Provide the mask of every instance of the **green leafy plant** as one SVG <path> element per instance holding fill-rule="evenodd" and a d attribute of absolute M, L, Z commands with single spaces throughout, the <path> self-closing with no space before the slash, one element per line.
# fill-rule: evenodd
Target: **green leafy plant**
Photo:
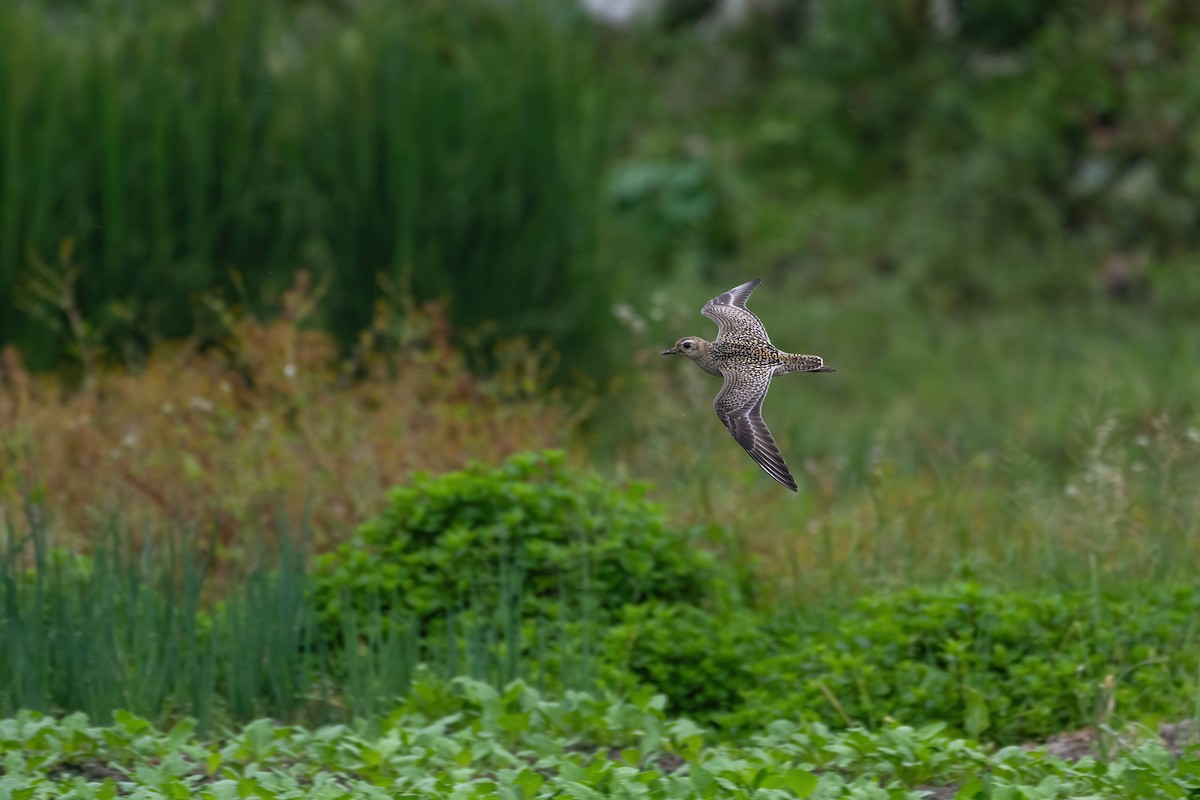
<path fill-rule="evenodd" d="M 627 699 L 580 693 L 552 699 L 519 682 L 500 688 L 460 679 L 418 681 L 410 698 L 370 725 L 307 728 L 263 718 L 207 738 L 186 718 L 166 729 L 130 712 L 118 712 L 111 725 L 99 726 L 80 713 L 58 718 L 27 712 L 0 721 L 0 745 L 6 751 L 0 793 L 15 798 L 151 796 L 213 800 L 230 797 L 376 797 L 400 794 L 413 800 L 460 798 L 646 798 L 650 800 L 811 800 L 955 798 L 1192 797 L 1200 790 L 1200 761 L 1193 750 L 1174 753 L 1152 737 L 1136 736 L 1107 762 L 1091 757 L 1067 760 L 1039 749 L 1006 748 L 996 752 L 950 734 L 941 726 L 887 726 L 879 731 L 833 731 L 823 726 L 776 722 L 760 726 L 744 743 L 714 742 L 695 723 L 663 715 L 664 697 L 649 694 Z"/>
<path fill-rule="evenodd" d="M 615 625 L 609 628 L 604 639 L 605 676 L 609 684 L 628 689 L 640 685 L 652 686 L 666 696 L 672 713 L 706 721 L 740 706 L 743 693 L 754 679 L 751 667 L 770 650 L 763 618 L 748 611 L 719 614 L 689 604 L 656 602 L 625 607 Z"/>
<path fill-rule="evenodd" d="M 911 724 L 946 722 L 973 736 L 1009 743 L 1105 722 L 1123 709 L 1138 715 L 1179 713 L 1194 692 L 1198 653 L 1190 638 L 1200 617 L 1200 603 L 1186 590 L 1165 590 L 1108 598 L 1090 593 L 1040 595 L 1002 591 L 966 583 L 931 589 L 917 588 L 863 598 L 851 609 L 830 618 L 828 627 L 810 622 L 799 626 L 779 644 L 779 654 L 750 666 L 751 688 L 745 692 L 746 705 L 722 720 L 730 726 L 753 725 L 765 714 L 845 725 L 860 723 L 876 728 L 890 718 Z"/>
<path fill-rule="evenodd" d="M 391 490 L 386 510 L 360 527 L 355 537 L 319 559 L 313 586 L 327 619 L 335 620 L 345 607 L 364 609 L 381 597 L 397 611 L 428 619 L 467 608 L 493 608 L 505 601 L 521 604 L 521 615 L 561 618 L 566 607 L 597 621 L 609 620 L 623 605 L 654 600 L 692 602 L 714 600 L 727 586 L 713 556 L 701 546 L 698 530 L 668 526 L 660 510 L 645 499 L 643 485 L 622 486 L 569 469 L 560 451 L 519 454 L 494 467 L 480 464 L 436 477 L 418 473 L 410 484 Z"/>

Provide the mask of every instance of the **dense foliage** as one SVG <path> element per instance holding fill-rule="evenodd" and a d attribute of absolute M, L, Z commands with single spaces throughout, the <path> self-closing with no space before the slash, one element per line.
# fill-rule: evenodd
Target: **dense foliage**
<path fill-rule="evenodd" d="M 1200 619 L 1200 605 L 1186 589 L 1096 595 L 1088 593 L 1030 595 L 963 583 L 929 588 L 916 588 L 864 597 L 848 609 L 815 608 L 771 614 L 743 612 L 718 615 L 692 607 L 651 604 L 627 609 L 621 623 L 608 630 L 605 654 L 608 683 L 615 687 L 653 686 L 667 697 L 670 711 L 720 726 L 727 734 L 743 734 L 774 718 L 819 722 L 835 728 L 858 724 L 875 729 L 890 720 L 918 726 L 940 722 L 972 737 L 1001 742 L 1027 741 L 1124 716 L 1174 719 L 1188 716 L 1200 654 L 1192 638 Z"/>
<path fill-rule="evenodd" d="M 1191 589 L 1143 591 L 1109 597 L 1086 593 L 1036 595 L 987 589 L 973 583 L 914 589 L 864 598 L 829 622 L 830 627 L 815 630 L 806 625 L 782 635 L 773 656 L 752 665 L 743 704 L 725 722 L 755 726 L 764 714 L 821 720 L 836 727 L 853 721 L 875 728 L 889 719 L 919 725 L 941 720 L 970 735 L 1003 742 L 1034 739 L 1126 714 L 1173 719 L 1189 716 L 1200 657 L 1194 639 L 1200 608 Z"/>
<path fill-rule="evenodd" d="M 772 649 L 766 638 L 765 618 L 745 610 L 720 615 L 689 604 L 656 602 L 626 607 L 617 623 L 606 631 L 604 646 L 605 678 L 610 686 L 628 691 L 640 686 L 653 686 L 668 698 L 671 713 L 707 721 L 719 714 L 741 706 L 744 694 L 755 679 L 754 668 Z"/>
<path fill-rule="evenodd" d="M 576 615 L 606 621 L 625 605 L 651 601 L 713 603 L 722 590 L 721 573 L 711 553 L 701 546 L 698 530 L 668 525 L 660 510 L 644 498 L 645 487 L 636 484 L 623 487 L 568 467 L 561 452 L 517 454 L 496 467 L 478 463 L 462 471 L 437 476 L 416 475 L 411 483 L 391 490 L 385 511 L 360 527 L 355 536 L 318 560 L 314 589 L 325 612 L 335 619 L 346 604 L 359 611 L 383 600 L 394 612 L 428 619 L 470 607 L 492 608 L 515 603 L 525 616 L 556 616 L 573 607 Z"/>

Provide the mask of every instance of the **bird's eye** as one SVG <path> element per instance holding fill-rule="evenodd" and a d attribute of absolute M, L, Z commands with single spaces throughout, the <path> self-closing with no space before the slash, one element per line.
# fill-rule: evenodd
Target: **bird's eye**
<path fill-rule="evenodd" d="M 682 345 L 684 349 L 689 349 L 693 346 L 691 342 L 684 342 L 683 345 Z"/>

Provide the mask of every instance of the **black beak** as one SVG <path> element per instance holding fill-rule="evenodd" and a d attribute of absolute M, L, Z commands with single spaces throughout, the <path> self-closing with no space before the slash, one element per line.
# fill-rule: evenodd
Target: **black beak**
<path fill-rule="evenodd" d="M 666 350 L 662 351 L 660 355 L 666 356 L 669 355 L 676 354 L 679 352 L 678 348 L 673 348 Z"/>

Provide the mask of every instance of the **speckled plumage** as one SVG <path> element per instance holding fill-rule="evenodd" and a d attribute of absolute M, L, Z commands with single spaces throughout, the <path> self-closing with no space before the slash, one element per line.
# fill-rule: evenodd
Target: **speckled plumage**
<path fill-rule="evenodd" d="M 718 324 L 718 336 L 711 342 L 692 336 L 682 338 L 661 355 L 684 354 L 707 373 L 724 376 L 724 385 L 713 401 L 716 413 L 735 439 L 764 470 L 785 487 L 795 491 L 798 487 L 761 415 L 762 405 L 773 376 L 790 372 L 832 372 L 819 356 L 786 353 L 773 345 L 761 321 L 746 308 L 746 301 L 762 280 L 755 279 L 715 297 L 702 308 L 701 313 Z"/>

